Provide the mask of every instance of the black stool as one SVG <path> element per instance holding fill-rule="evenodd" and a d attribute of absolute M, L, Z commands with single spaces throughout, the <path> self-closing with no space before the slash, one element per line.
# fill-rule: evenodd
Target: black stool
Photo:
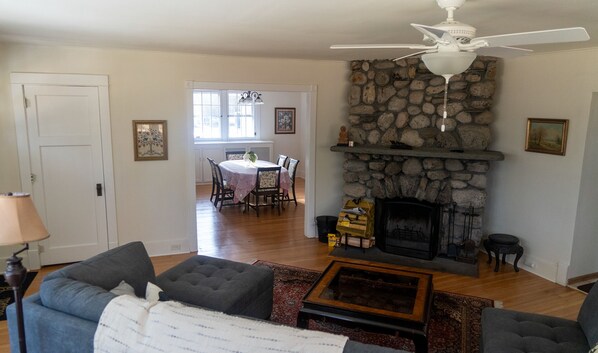
<path fill-rule="evenodd" d="M 524 252 L 523 248 L 519 244 L 519 239 L 515 236 L 507 234 L 490 234 L 487 239 L 483 242 L 485 248 L 488 254 L 488 264 L 492 263 L 492 252 L 495 252 L 496 262 L 494 272 L 499 272 L 499 258 L 501 253 L 503 254 L 502 263 L 506 264 L 506 254 L 517 254 L 514 263 L 514 268 L 516 272 L 520 272 L 517 265 Z"/>

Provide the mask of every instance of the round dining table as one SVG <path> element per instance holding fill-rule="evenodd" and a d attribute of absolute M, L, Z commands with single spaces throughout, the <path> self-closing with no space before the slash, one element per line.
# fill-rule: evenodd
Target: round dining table
<path fill-rule="evenodd" d="M 279 165 L 268 161 L 258 160 L 255 163 L 247 162 L 243 160 L 228 160 L 219 163 L 223 178 L 234 192 L 234 197 L 233 201 L 237 202 L 241 201 L 255 188 L 257 179 L 257 168 L 264 167 L 275 167 Z M 290 177 L 287 169 L 281 166 L 280 187 L 286 196 L 291 185 Z"/>

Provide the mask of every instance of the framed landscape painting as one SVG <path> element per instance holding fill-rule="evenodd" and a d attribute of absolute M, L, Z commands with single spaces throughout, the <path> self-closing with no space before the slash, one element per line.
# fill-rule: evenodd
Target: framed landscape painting
<path fill-rule="evenodd" d="M 525 149 L 526 151 L 561 155 L 565 155 L 567 138 L 568 124 L 568 119 L 546 119 L 528 118 L 526 136 L 526 142 Z"/>
<path fill-rule="evenodd" d="M 275 108 L 275 134 L 295 134 L 295 116 L 296 108 Z"/>
<path fill-rule="evenodd" d="M 168 160 L 167 130 L 167 120 L 133 120 L 134 153 L 135 161 L 160 160 Z"/>

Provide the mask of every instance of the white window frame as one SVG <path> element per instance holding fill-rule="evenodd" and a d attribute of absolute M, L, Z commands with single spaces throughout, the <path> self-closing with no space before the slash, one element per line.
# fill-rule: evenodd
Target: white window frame
<path fill-rule="evenodd" d="M 211 142 L 243 141 L 250 141 L 259 140 L 260 136 L 260 121 L 261 111 L 260 106 L 252 103 L 254 132 L 254 136 L 250 137 L 249 136 L 241 137 L 229 137 L 229 119 L 231 116 L 229 113 L 229 93 L 240 93 L 244 90 L 228 89 L 212 89 L 194 88 L 192 92 L 191 103 L 191 111 L 194 112 L 194 104 L 193 93 L 198 91 L 209 92 L 218 92 L 220 95 L 220 113 L 221 138 L 197 138 L 193 136 L 194 143 Z M 192 113 L 193 125 L 195 127 L 195 117 Z"/>

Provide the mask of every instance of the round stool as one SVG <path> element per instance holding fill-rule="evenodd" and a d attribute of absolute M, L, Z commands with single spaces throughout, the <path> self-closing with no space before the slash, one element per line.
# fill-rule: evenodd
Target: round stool
<path fill-rule="evenodd" d="M 492 252 L 495 252 L 496 262 L 494 272 L 499 272 L 499 258 L 501 253 L 503 254 L 502 263 L 506 264 L 506 254 L 517 254 L 514 263 L 514 268 L 516 272 L 519 272 L 518 263 L 523 254 L 523 248 L 519 244 L 519 239 L 515 236 L 507 234 L 490 234 L 483 243 L 488 255 L 488 264 L 492 263 Z"/>

